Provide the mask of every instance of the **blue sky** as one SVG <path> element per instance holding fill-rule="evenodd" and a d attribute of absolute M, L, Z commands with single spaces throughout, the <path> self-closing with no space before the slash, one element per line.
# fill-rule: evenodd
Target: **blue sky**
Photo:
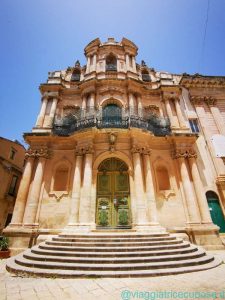
<path fill-rule="evenodd" d="M 1 62 L 0 127 L 0 136 L 23 141 L 22 134 L 31 130 L 35 123 L 40 107 L 40 95 L 38 87 L 41 83 L 45 82 L 49 71 L 64 69 L 73 65 L 78 58 L 82 64 L 86 64 L 83 49 L 89 42 L 97 37 L 104 41 L 109 37 L 114 37 L 119 42 L 124 36 L 133 41 L 139 48 L 137 63 L 144 59 L 148 65 L 156 69 L 176 73 L 186 72 L 191 74 L 198 73 L 210 75 L 225 75 L 225 0 L 210 0 L 207 29 L 205 38 L 204 49 L 202 48 L 206 18 L 208 0 L 85 0 L 81 1 L 75 0 L 0 0 L 0 34 L 1 38 L 0 57 Z"/>

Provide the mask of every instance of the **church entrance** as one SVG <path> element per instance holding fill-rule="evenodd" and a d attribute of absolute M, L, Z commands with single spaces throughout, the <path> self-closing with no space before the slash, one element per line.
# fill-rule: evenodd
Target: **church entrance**
<path fill-rule="evenodd" d="M 130 198 L 129 183 L 129 179 L 128 168 L 126 164 L 121 160 L 116 158 L 110 158 L 103 161 L 100 165 L 98 169 L 97 184 L 97 195 L 96 220 L 97 228 L 111 229 L 112 228 L 131 228 Z"/>

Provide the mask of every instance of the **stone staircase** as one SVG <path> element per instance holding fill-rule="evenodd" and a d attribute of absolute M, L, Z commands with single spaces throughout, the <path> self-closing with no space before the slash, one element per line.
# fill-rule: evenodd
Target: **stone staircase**
<path fill-rule="evenodd" d="M 184 273 L 204 270 L 216 267 L 222 262 L 207 253 L 201 248 L 166 233 L 146 233 L 142 234 L 134 233 L 113 233 L 68 234 L 61 234 L 37 245 L 12 258 L 8 259 L 7 264 L 7 270 L 18 275 L 23 276 L 56 277 L 66 278 L 83 277 L 130 277 L 155 276 Z"/>

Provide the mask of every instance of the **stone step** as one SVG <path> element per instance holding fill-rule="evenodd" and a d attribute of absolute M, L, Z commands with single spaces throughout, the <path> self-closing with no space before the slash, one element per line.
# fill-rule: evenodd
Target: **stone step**
<path fill-rule="evenodd" d="M 83 238 L 57 237 L 53 237 L 52 239 L 53 241 L 62 242 L 91 242 L 95 243 L 96 242 L 100 242 L 100 241 L 105 243 L 112 242 L 134 242 L 147 241 L 145 242 L 152 241 L 167 241 L 176 240 L 176 237 L 174 236 L 153 237 L 149 236 L 150 237 L 144 237 L 140 236 L 140 237 L 129 238 L 123 237 L 125 238 L 118 237 L 114 237 L 110 239 L 108 238 L 100 238 L 102 239 L 96 238 Z"/>
<path fill-rule="evenodd" d="M 35 268 L 51 269 L 68 270 L 84 270 L 101 271 L 105 270 L 109 271 L 128 270 L 145 270 L 152 269 L 175 268 L 205 264 L 213 261 L 214 257 L 210 255 L 204 256 L 198 258 L 192 259 L 186 259 L 179 261 L 173 261 L 142 263 L 130 263 L 122 264 L 122 263 L 118 266 L 117 264 L 109 263 L 100 264 L 96 263 L 91 264 L 89 263 L 74 263 L 62 262 L 40 261 L 36 261 L 32 260 L 32 261 L 25 259 L 23 255 L 18 255 L 15 259 L 16 263 L 23 266 Z"/>
<path fill-rule="evenodd" d="M 64 234 L 41 243 L 8 260 L 7 265 L 7 269 L 13 273 L 32 276 L 57 277 L 69 278 L 78 277 L 129 277 L 152 276 L 175 274 L 197 271 L 212 268 L 220 264 L 220 261 L 212 256 L 206 254 L 203 249 L 181 239 L 173 237 L 168 234 L 164 235 L 142 234 L 108 234 L 90 234 L 72 235 Z"/>
<path fill-rule="evenodd" d="M 149 255 L 153 256 L 166 255 L 181 254 L 192 253 L 198 251 L 198 247 L 197 249 L 196 246 L 190 245 L 190 247 L 177 249 L 177 248 L 170 249 L 160 250 L 157 248 L 150 251 L 136 251 L 128 252 L 130 251 L 122 252 L 89 252 L 67 251 L 60 251 L 55 249 L 53 250 L 48 250 L 42 249 L 37 246 L 32 247 L 31 252 L 35 254 L 43 255 L 48 256 L 46 255 L 55 256 L 60 256 L 67 257 L 65 256 L 80 257 L 126 257 L 149 256 Z"/>
<path fill-rule="evenodd" d="M 206 255 L 206 254 L 203 250 L 199 249 L 195 252 L 184 254 L 178 254 L 174 253 L 171 255 L 146 256 L 142 257 L 141 256 L 131 257 L 96 257 L 92 258 L 88 257 L 70 257 L 45 255 L 35 254 L 29 249 L 28 248 L 23 255 L 23 257 L 29 260 L 41 261 L 50 262 L 48 261 L 56 262 L 81 263 L 87 263 L 92 264 L 96 263 L 100 264 L 111 263 L 115 264 L 128 263 L 126 264 L 142 262 L 144 263 L 153 262 L 172 261 L 176 261 L 186 259 L 193 259 L 201 257 Z"/>
<path fill-rule="evenodd" d="M 99 247 L 89 245 L 89 246 L 84 247 L 86 246 L 81 247 L 77 246 L 68 246 L 70 245 L 64 246 L 54 245 L 52 244 L 50 245 L 45 242 L 39 244 L 39 248 L 42 249 L 51 250 L 72 251 L 81 251 L 85 252 L 89 251 L 96 252 L 112 252 L 125 251 L 123 252 L 132 251 L 141 251 L 139 252 L 146 251 L 157 250 L 157 249 L 161 250 L 166 249 L 171 249 L 186 248 L 190 246 L 190 242 L 184 242 L 177 244 L 172 244 L 174 245 L 168 244 L 160 245 L 144 246 L 140 246 L 134 247 L 136 246 L 126 247 L 120 247 L 116 246 L 112 247 L 104 246 L 97 246 Z"/>
<path fill-rule="evenodd" d="M 95 242 L 66 242 L 68 241 L 63 242 L 53 241 L 55 240 L 45 241 L 46 245 L 63 246 L 69 246 L 74 247 L 72 246 L 83 247 L 100 247 L 98 246 L 107 247 L 128 247 L 132 246 L 136 247 L 160 245 L 167 245 L 180 244 L 184 241 L 181 239 L 175 239 L 175 240 L 149 241 L 133 242 L 132 240 L 128 242 L 123 242 L 125 241 L 119 242 L 107 242 L 103 241 Z"/>
<path fill-rule="evenodd" d="M 119 277 L 117 278 L 132 277 L 144 277 L 172 275 L 192 272 L 199 271 L 207 270 L 216 267 L 221 264 L 221 259 L 216 258 L 208 264 L 189 266 L 177 268 L 152 269 L 148 270 L 135 270 L 123 271 L 119 270 L 115 271 L 95 271 L 91 270 L 85 271 L 69 270 L 47 269 L 38 268 L 32 267 L 32 268 L 16 264 L 14 256 L 13 258 L 8 259 L 6 269 L 11 272 L 19 276 L 24 276 L 25 274 L 29 276 L 53 278 L 104 278 L 102 277 L 108 278 L 112 278 Z"/>
<path fill-rule="evenodd" d="M 115 232 L 111 233 L 106 232 L 102 233 L 94 234 L 90 233 L 84 234 L 62 233 L 57 236 L 60 238 L 88 238 L 92 239 L 93 238 L 101 239 L 124 238 L 134 238 L 134 237 L 138 238 L 145 237 L 149 238 L 154 237 L 170 237 L 170 235 L 171 234 L 162 232 L 156 233 L 137 233 L 135 232 L 131 234 L 132 233 L 125 233 L 127 232 L 120 233 L 122 232 L 117 233 Z"/>

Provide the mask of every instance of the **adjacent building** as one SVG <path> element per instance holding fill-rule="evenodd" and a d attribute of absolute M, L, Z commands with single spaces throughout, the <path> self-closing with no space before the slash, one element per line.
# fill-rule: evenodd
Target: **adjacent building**
<path fill-rule="evenodd" d="M 11 220 L 16 197 L 19 185 L 22 175 L 24 164 L 25 153 L 26 149 L 17 141 L 12 141 L 2 137 L 0 137 L 0 208 L 1 206 L 0 213 L 0 232 L 9 224 Z"/>
<path fill-rule="evenodd" d="M 26 155 L 26 163 L 23 176 L 18 193 L 12 221 L 5 231 L 11 238 L 12 248 L 23 249 L 27 247 L 33 234 L 56 234 L 60 232 L 87 232 L 102 230 L 126 230 L 157 232 L 165 230 L 177 233 L 186 233 L 192 241 L 209 248 L 221 247 L 220 234 L 225 231 L 225 77 L 179 74 L 157 71 L 146 65 L 145 61 L 136 62 L 138 48 L 134 43 L 124 37 L 121 42 L 116 42 L 112 37 L 105 43 L 96 38 L 85 47 L 86 65 L 81 66 L 79 61 L 65 70 L 50 72 L 46 83 L 40 84 L 41 100 L 41 108 L 35 125 L 31 132 L 23 134 L 29 146 Z"/>

